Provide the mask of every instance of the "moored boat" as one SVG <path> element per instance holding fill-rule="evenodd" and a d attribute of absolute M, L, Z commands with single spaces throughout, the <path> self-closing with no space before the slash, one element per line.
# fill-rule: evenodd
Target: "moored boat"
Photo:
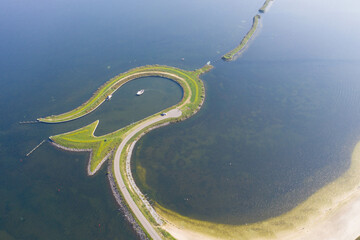
<path fill-rule="evenodd" d="M 139 90 L 136 94 L 138 96 L 142 95 L 144 93 L 144 89 Z"/>

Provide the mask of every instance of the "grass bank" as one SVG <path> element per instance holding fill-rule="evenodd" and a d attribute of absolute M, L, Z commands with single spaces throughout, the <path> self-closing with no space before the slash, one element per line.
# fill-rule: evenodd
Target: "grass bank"
<path fill-rule="evenodd" d="M 260 15 L 256 15 L 253 19 L 253 23 L 251 28 L 250 30 L 245 36 L 242 40 L 240 44 L 235 48 L 223 56 L 222 59 L 226 61 L 231 61 L 235 59 L 237 55 L 241 53 L 241 51 L 243 51 L 253 36 L 259 24 L 260 18 L 261 18 Z"/>
<path fill-rule="evenodd" d="M 38 118 L 38 122 L 51 123 L 58 123 L 70 121 L 80 118 L 90 113 L 100 106 L 107 98 L 108 96 L 112 94 L 125 83 L 138 78 L 145 77 L 164 77 L 178 82 L 184 90 L 185 99 L 191 90 L 191 103 L 196 104 L 203 94 L 200 80 L 197 78 L 202 71 L 208 71 L 213 67 L 207 64 L 202 68 L 195 71 L 187 71 L 167 66 L 152 65 L 150 66 L 145 66 L 132 69 L 127 72 L 118 75 L 111 79 L 100 87 L 98 89 L 91 98 L 80 106 L 68 112 L 57 115 L 53 115 L 43 118 Z M 190 86 L 190 90 L 186 88 Z"/>
<path fill-rule="evenodd" d="M 271 2 L 274 0 L 266 0 L 263 5 L 259 10 L 260 13 L 264 13 L 267 9 L 267 8 L 270 3 Z"/>

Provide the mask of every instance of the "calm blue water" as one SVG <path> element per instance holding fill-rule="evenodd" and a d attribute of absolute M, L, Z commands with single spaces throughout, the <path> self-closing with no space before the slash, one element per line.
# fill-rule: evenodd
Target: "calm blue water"
<path fill-rule="evenodd" d="M 157 130 L 144 137 L 139 143 L 135 156 L 134 172 L 141 168 L 146 169 L 146 184 L 138 178 L 139 185 L 146 193 L 161 204 L 184 215 L 200 219 L 232 224 L 254 222 L 284 213 L 298 204 L 322 186 L 337 177 L 348 168 L 353 147 L 360 139 L 359 81 L 360 77 L 360 32 L 356 26 L 360 21 L 357 17 L 359 3 L 348 1 L 338 4 L 334 1 L 276 1 L 268 13 L 263 16 L 262 28 L 258 36 L 241 58 L 231 63 L 215 63 L 216 68 L 204 77 L 207 85 L 207 99 L 205 107 L 198 116 L 184 123 Z"/>
<path fill-rule="evenodd" d="M 24 155 L 48 136 L 75 129 L 100 118 L 98 135 L 110 132 L 174 104 L 181 98 L 181 91 L 175 83 L 157 78 L 143 78 L 127 84 L 115 94 L 113 100 L 85 118 L 59 125 L 19 125 L 18 122 L 70 110 L 88 99 L 99 86 L 110 78 L 133 67 L 149 64 L 165 64 L 186 69 L 199 68 L 209 60 L 214 61 L 237 44 L 249 28 L 262 0 L 190 1 L 69 1 L 34 1 L 2 0 L 0 6 L 0 239 L 136 239 L 134 234 L 119 212 L 110 191 L 104 169 L 93 177 L 86 176 L 87 155 L 62 152 L 45 143 L 27 159 Z M 154 131 L 139 142 L 135 157 L 136 166 L 143 166 L 147 172 L 146 184 L 138 181 L 140 187 L 161 204 L 188 216 L 220 222 L 238 223 L 258 220 L 284 212 L 345 170 L 353 147 L 360 135 L 358 102 L 359 98 L 359 55 L 358 4 L 355 0 L 337 1 L 277 1 L 263 18 L 263 29 L 243 57 L 232 63 L 215 62 L 215 69 L 203 77 L 207 88 L 207 99 L 203 111 L 185 122 Z M 148 90 L 140 99 L 133 95 L 140 87 Z"/>

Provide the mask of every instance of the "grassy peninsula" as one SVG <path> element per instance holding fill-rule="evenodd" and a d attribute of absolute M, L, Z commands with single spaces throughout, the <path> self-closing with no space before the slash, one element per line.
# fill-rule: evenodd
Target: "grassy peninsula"
<path fill-rule="evenodd" d="M 259 10 L 260 13 L 264 13 L 267 9 L 267 8 L 271 1 L 274 1 L 272 0 L 266 0 L 263 5 Z"/>
<path fill-rule="evenodd" d="M 186 98 L 190 90 L 193 91 L 191 97 L 191 101 L 193 101 L 195 105 L 200 99 L 203 93 L 199 85 L 198 75 L 205 71 L 211 69 L 211 65 L 207 65 L 202 68 L 195 71 L 188 71 L 166 66 L 152 65 L 150 66 L 145 66 L 132 69 L 127 72 L 118 75 L 111 79 L 100 87 L 93 95 L 90 99 L 75 109 L 65 113 L 57 115 L 53 115 L 43 118 L 38 118 L 38 122 L 51 123 L 58 123 L 70 121 L 84 116 L 90 113 L 100 106 L 107 98 L 108 96 L 112 94 L 125 83 L 138 78 L 143 77 L 155 76 L 160 77 L 168 78 L 179 83 L 184 90 L 184 97 Z M 188 92 L 187 87 L 191 88 Z M 193 109 L 191 105 L 189 109 Z"/>
<path fill-rule="evenodd" d="M 260 18 L 260 15 L 256 15 L 253 19 L 253 22 L 252 26 L 250 30 L 242 40 L 240 44 L 234 49 L 229 52 L 222 57 L 223 60 L 227 61 L 231 61 L 235 59 L 236 55 L 240 53 L 246 46 L 254 34 L 258 26 Z"/>
<path fill-rule="evenodd" d="M 57 123 L 74 120 L 86 115 L 95 109 L 105 100 L 107 96 L 115 91 L 125 83 L 140 77 L 155 76 L 171 79 L 179 84 L 183 90 L 183 98 L 178 104 L 163 111 L 168 111 L 177 108 L 183 113 L 177 120 L 188 118 L 199 109 L 204 101 L 205 93 L 203 82 L 199 79 L 199 75 L 212 69 L 212 65 L 205 65 L 204 67 L 194 71 L 187 71 L 167 66 L 152 65 L 136 68 L 113 78 L 99 88 L 90 99 L 79 107 L 73 110 L 63 114 L 38 119 L 39 121 L 49 123 Z M 103 136 L 94 136 L 94 132 L 99 122 L 98 120 L 89 125 L 74 131 L 50 137 L 53 142 L 64 149 L 75 151 L 91 151 L 88 170 L 89 174 L 94 174 L 105 159 L 112 157 L 114 149 L 118 146 L 124 137 L 139 124 L 152 118 L 160 114 L 156 114 L 138 122 Z"/>
<path fill-rule="evenodd" d="M 58 122 L 72 120 L 85 115 L 89 112 L 98 107 L 104 100 L 105 96 L 119 88 L 125 82 L 141 77 L 148 76 L 157 76 L 167 78 L 176 82 L 180 85 L 183 90 L 183 97 L 179 103 L 169 108 L 162 111 L 168 115 L 162 116 L 158 113 L 111 133 L 97 137 L 94 133 L 99 123 L 98 120 L 80 129 L 66 133 L 50 137 L 50 140 L 57 146 L 66 150 L 73 151 L 87 151 L 91 152 L 88 166 L 88 174 L 92 175 L 96 173 L 107 158 L 113 159 L 113 166 L 112 170 L 116 180 L 117 187 L 125 200 L 134 217 L 147 235 L 153 239 L 173 239 L 171 235 L 162 229 L 159 225 L 161 223 L 156 214 L 151 213 L 152 208 L 147 201 L 143 199 L 142 194 L 135 191 L 137 187 L 128 171 L 130 163 L 126 158 L 131 157 L 129 149 L 130 144 L 147 132 L 156 127 L 159 127 L 170 122 L 179 121 L 189 117 L 197 112 L 203 104 L 205 93 L 204 85 L 199 76 L 213 68 L 210 64 L 194 71 L 187 71 L 171 67 L 154 65 L 156 66 L 147 66 L 133 69 L 112 79 L 98 89 L 92 98 L 76 109 L 67 113 L 46 118 L 48 120 Z"/>

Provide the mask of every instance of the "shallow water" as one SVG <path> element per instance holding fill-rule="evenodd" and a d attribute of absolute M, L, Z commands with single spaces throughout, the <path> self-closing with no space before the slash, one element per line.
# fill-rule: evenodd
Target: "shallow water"
<path fill-rule="evenodd" d="M 348 168 L 353 147 L 360 138 L 359 83 L 359 42 L 360 32 L 354 27 L 359 20 L 350 19 L 348 15 L 343 16 L 351 4 L 358 4 L 350 0 L 339 6 L 330 1 L 327 8 L 322 5 L 308 1 L 292 1 L 285 3 L 276 1 L 269 12 L 263 16 L 261 30 L 246 52 L 237 61 L 230 63 L 216 63 L 213 71 L 204 77 L 207 85 L 207 98 L 205 107 L 198 116 L 184 123 L 157 130 L 144 137 L 137 145 L 133 170 L 138 173 L 137 182 L 146 193 L 162 205 L 181 214 L 199 219 L 231 224 L 240 224 L 258 221 L 281 214 L 291 209 L 325 184 L 333 180 Z M 338 44 L 340 35 L 345 44 Z M 334 20 L 334 15 L 343 17 Z M 322 9 L 322 15 L 317 14 Z"/>

